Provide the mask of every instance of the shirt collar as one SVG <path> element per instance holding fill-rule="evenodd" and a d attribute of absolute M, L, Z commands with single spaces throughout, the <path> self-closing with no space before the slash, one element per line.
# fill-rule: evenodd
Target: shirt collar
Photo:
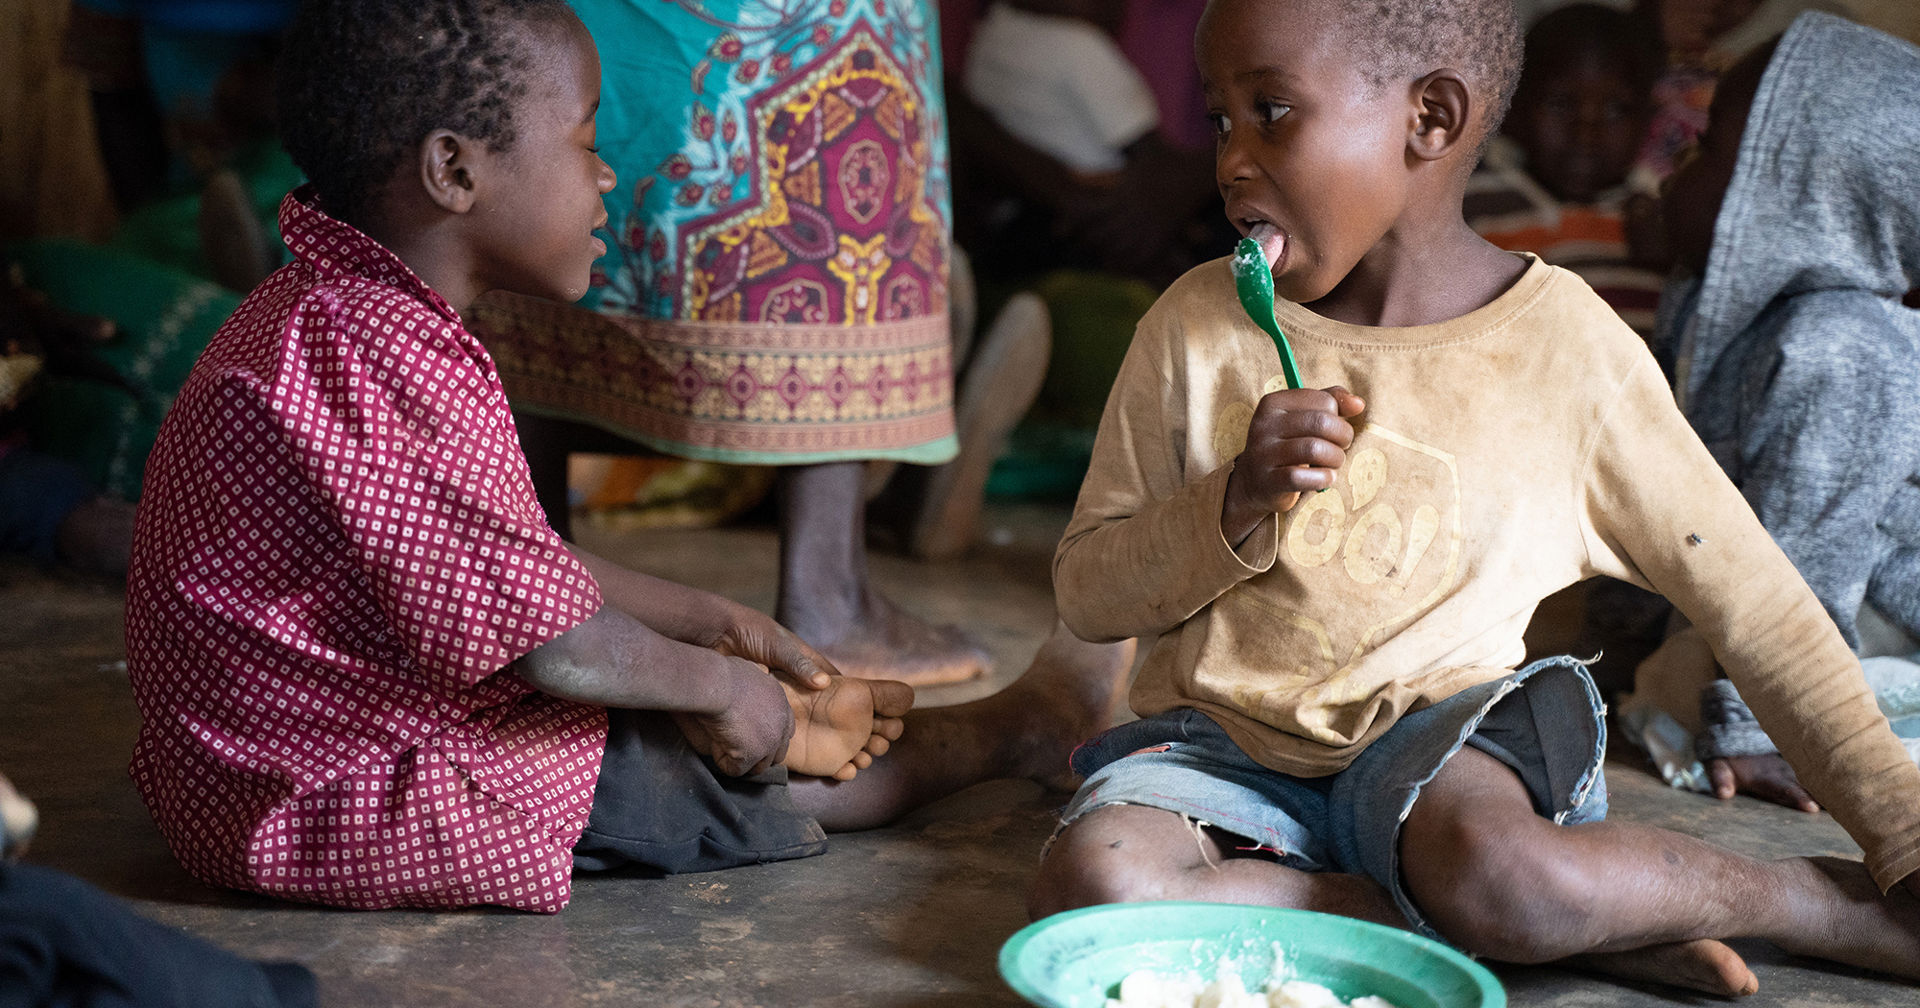
<path fill-rule="evenodd" d="M 462 324 L 457 312 L 410 269 L 398 255 L 361 231 L 328 215 L 320 206 L 317 193 L 309 182 L 297 188 L 284 197 L 277 216 L 284 240 L 296 260 L 311 268 L 320 278 L 351 277 L 364 278 L 412 294 L 457 325 Z"/>

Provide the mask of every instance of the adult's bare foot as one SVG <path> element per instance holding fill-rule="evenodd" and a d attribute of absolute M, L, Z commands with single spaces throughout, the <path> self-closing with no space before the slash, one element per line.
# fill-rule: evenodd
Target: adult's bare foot
<path fill-rule="evenodd" d="M 1619 952 L 1593 954 L 1573 957 L 1564 962 L 1570 967 L 1622 978 L 1680 987 L 1722 997 L 1742 997 L 1758 992 L 1757 978 L 1741 957 L 1731 948 L 1718 940 L 1701 939 L 1690 941 L 1660 944 Z"/>
<path fill-rule="evenodd" d="M 810 621 L 796 614 L 788 625 L 830 659 L 843 674 L 860 678 L 896 680 L 918 688 L 964 682 L 986 674 L 993 664 L 987 652 L 956 626 L 932 626 L 905 612 L 885 598 L 871 592 L 856 619 L 836 632 L 815 627 L 803 629 Z"/>
<path fill-rule="evenodd" d="M 836 675 L 824 690 L 799 689 L 782 681 L 796 723 L 784 762 L 791 772 L 849 781 L 885 752 L 904 730 L 903 717 L 913 704 L 913 688 L 901 682 L 850 678 Z"/>

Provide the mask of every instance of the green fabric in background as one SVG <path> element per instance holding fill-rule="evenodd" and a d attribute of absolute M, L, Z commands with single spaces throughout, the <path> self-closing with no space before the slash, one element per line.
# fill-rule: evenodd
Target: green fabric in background
<path fill-rule="evenodd" d="M 93 349 L 93 357 L 123 381 L 63 374 L 46 374 L 18 409 L 21 423 L 35 449 L 79 464 L 100 489 L 136 501 L 146 458 L 163 417 L 207 341 L 239 304 L 240 296 L 212 282 L 123 249 L 55 239 L 23 242 L 7 246 L 6 255 L 22 267 L 29 285 L 69 312 L 110 318 L 120 330 L 114 341 Z"/>
<path fill-rule="evenodd" d="M 210 270 L 201 249 L 198 221 L 200 198 L 197 188 L 142 205 L 124 218 L 108 245 L 188 274 L 210 277 Z M 235 155 L 228 164 L 242 179 L 254 215 L 260 224 L 265 244 L 276 266 L 284 264 L 290 257 L 277 231 L 278 207 L 283 198 L 303 181 L 303 176 L 277 142 L 261 141 Z"/>
<path fill-rule="evenodd" d="M 19 409 L 19 420 L 34 449 L 77 463 L 100 490 L 137 501 L 146 459 L 162 419 L 207 341 L 238 305 L 243 296 L 212 281 L 199 239 L 199 193 L 195 190 L 155 201 L 127 215 L 107 246 L 97 246 L 66 239 L 20 241 L 5 248 L 9 259 L 21 265 L 27 284 L 70 313 L 110 318 L 119 330 L 115 341 L 91 350 L 95 365 L 111 373 L 103 376 L 46 372 Z M 276 228 L 278 205 L 303 177 L 277 142 L 264 139 L 235 154 L 227 163 L 241 178 L 267 246 L 282 264 L 289 258 Z"/>
<path fill-rule="evenodd" d="M 1038 294 L 1047 305 L 1052 329 L 1052 350 L 1048 371 L 1033 408 L 1013 433 L 990 475 L 985 491 L 991 496 L 1015 499 L 1072 500 L 1078 491 L 1090 460 L 1093 440 L 1105 402 L 1138 323 L 1159 293 L 1141 281 L 1089 271 L 1064 270 L 1050 273 L 1023 287 Z M 982 318 L 989 318 L 1013 291 L 996 289 L 985 293 L 992 300 L 983 307 Z"/>

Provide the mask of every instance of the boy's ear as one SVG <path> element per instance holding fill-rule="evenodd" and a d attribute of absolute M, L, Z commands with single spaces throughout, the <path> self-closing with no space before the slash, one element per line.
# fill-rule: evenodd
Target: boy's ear
<path fill-rule="evenodd" d="M 483 147 L 450 130 L 440 129 L 432 132 L 422 142 L 420 149 L 421 181 L 429 198 L 444 209 L 454 213 L 466 213 L 473 206 L 475 194 L 473 163 Z"/>
<path fill-rule="evenodd" d="M 1409 135 L 1409 151 L 1422 160 L 1438 160 L 1457 148 L 1465 139 L 1474 104 L 1467 85 L 1458 72 L 1450 69 L 1440 69 L 1426 75 L 1411 85 L 1411 95 L 1415 110 L 1413 127 Z"/>

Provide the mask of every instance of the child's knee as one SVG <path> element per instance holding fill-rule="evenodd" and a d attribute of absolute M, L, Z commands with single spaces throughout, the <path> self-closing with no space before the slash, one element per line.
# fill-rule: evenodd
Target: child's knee
<path fill-rule="evenodd" d="M 1154 829 L 1162 820 L 1179 821 L 1174 813 L 1137 806 L 1116 805 L 1091 810 L 1063 829 L 1051 843 L 1043 859 L 1028 899 L 1028 912 L 1035 919 L 1069 909 L 1100 904 L 1165 898 L 1165 878 L 1180 869 L 1156 838 Z"/>
<path fill-rule="evenodd" d="M 1559 842 L 1562 828 L 1535 815 L 1523 794 L 1475 789 L 1473 795 L 1423 795 L 1407 819 L 1401 836 L 1401 869 L 1406 889 L 1423 916 L 1450 941 L 1471 952 L 1510 962 L 1540 962 L 1559 958 L 1583 948 L 1579 923 L 1590 900 L 1584 868 L 1569 845 Z"/>
<path fill-rule="evenodd" d="M 1552 961 L 1586 949 L 1588 944 L 1580 935 L 1580 922 L 1592 900 L 1580 885 L 1581 872 L 1538 845 L 1492 843 L 1423 861 L 1426 870 L 1417 870 L 1410 860 L 1404 869 L 1409 895 L 1431 925 L 1454 944 L 1473 953 L 1506 962 L 1529 963 Z"/>

